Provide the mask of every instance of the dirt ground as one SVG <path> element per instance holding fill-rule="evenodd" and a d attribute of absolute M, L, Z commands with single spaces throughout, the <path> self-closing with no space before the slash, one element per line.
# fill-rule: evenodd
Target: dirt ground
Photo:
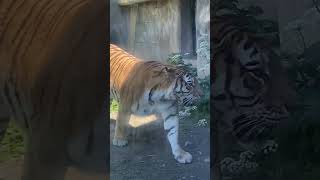
<path fill-rule="evenodd" d="M 208 127 L 197 127 L 194 122 L 187 120 L 181 121 L 180 136 L 180 144 L 193 155 L 193 162 L 190 164 L 180 164 L 175 161 L 171 153 L 169 144 L 166 138 L 163 128 L 162 121 L 159 120 L 155 121 L 149 120 L 155 117 L 143 119 L 141 118 L 132 118 L 131 121 L 136 121 L 130 124 L 135 127 L 132 128 L 132 134 L 129 139 L 129 144 L 125 147 L 121 147 L 111 146 L 110 155 L 111 180 L 194 180 L 210 180 L 210 132 Z M 111 134 L 110 139 L 111 141 L 114 133 L 115 121 L 113 120 L 110 125 L 110 130 Z M 145 124 L 142 122 L 148 122 Z"/>

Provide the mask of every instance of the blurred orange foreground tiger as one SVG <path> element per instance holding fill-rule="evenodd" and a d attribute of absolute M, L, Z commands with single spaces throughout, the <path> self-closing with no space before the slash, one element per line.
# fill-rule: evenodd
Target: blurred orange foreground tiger
<path fill-rule="evenodd" d="M 90 155 L 85 152 L 87 147 L 91 147 L 90 138 L 92 134 L 94 122 L 103 116 L 103 108 L 106 95 L 106 44 L 108 33 L 107 9 L 109 3 L 105 0 L 1 0 L 0 5 L 0 103 L 5 105 L 6 109 L 2 109 L 1 117 L 13 118 L 26 134 L 26 147 L 22 180 L 63 180 L 68 166 L 73 162 L 85 159 Z"/>
<path fill-rule="evenodd" d="M 171 146 L 172 153 L 175 159 L 180 163 L 189 163 L 193 160 L 191 154 L 183 150 L 179 144 L 178 139 L 179 130 L 178 113 L 178 105 L 189 106 L 199 99 L 202 93 L 198 81 L 184 70 L 172 65 L 163 64 L 156 61 L 143 61 L 131 55 L 115 45 L 111 44 L 110 47 L 110 93 L 112 98 L 119 102 L 119 108 L 118 117 L 116 124 L 115 134 L 113 140 L 113 145 L 120 146 L 124 146 L 128 143 L 125 131 L 129 121 L 131 114 L 138 115 L 146 115 L 155 114 L 164 120 L 164 128 L 167 133 L 167 137 Z"/>

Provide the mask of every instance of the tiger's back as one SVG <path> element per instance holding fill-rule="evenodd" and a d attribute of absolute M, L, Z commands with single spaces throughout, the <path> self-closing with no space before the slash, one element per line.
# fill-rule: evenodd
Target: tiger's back
<path fill-rule="evenodd" d="M 171 68 L 178 72 L 182 71 L 171 65 L 163 64 L 159 62 L 155 61 L 143 61 L 137 58 L 118 47 L 116 45 L 110 44 L 110 88 L 111 96 L 118 101 L 123 101 L 123 104 L 127 105 L 128 107 L 139 101 L 140 98 L 148 91 L 149 91 L 156 86 L 157 89 L 168 89 L 171 84 L 175 78 L 174 76 L 167 76 L 161 71 L 165 68 Z"/>
<path fill-rule="evenodd" d="M 133 56 L 121 49 L 117 46 L 112 44 L 110 44 L 110 93 L 111 97 L 115 99 L 116 101 L 120 101 L 120 92 L 121 86 L 122 88 L 127 81 L 128 84 L 128 80 L 133 74 L 135 69 L 138 65 L 142 63 L 142 62 Z"/>

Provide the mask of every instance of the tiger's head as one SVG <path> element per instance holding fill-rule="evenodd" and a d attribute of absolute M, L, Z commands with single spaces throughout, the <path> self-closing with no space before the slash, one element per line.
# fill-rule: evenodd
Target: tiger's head
<path fill-rule="evenodd" d="M 197 79 L 189 74 L 189 73 L 186 72 L 179 76 L 178 76 L 175 82 L 173 92 L 177 98 L 179 103 L 180 104 L 184 106 L 190 106 L 200 99 L 203 94 L 201 88 Z"/>
<path fill-rule="evenodd" d="M 294 95 L 290 88 L 283 69 L 278 57 L 275 53 L 262 47 L 243 36 L 229 46 L 230 51 L 217 52 L 214 64 L 213 99 L 214 108 L 220 113 L 224 114 L 223 120 L 231 129 L 233 134 L 241 140 L 244 141 L 256 140 L 258 138 L 263 138 L 277 125 L 282 121 L 287 119 L 289 115 L 287 107 L 291 102 L 291 95 Z"/>
<path fill-rule="evenodd" d="M 203 94 L 201 87 L 197 79 L 194 77 L 189 73 L 181 68 L 179 68 L 172 66 L 167 66 L 163 69 L 167 75 L 171 80 L 169 88 L 170 92 L 172 98 L 178 101 L 179 105 L 186 106 L 190 106 L 197 102 Z"/>

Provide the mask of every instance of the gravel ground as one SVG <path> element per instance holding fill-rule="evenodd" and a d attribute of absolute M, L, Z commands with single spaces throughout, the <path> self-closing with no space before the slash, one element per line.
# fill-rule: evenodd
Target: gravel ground
<path fill-rule="evenodd" d="M 132 135 L 129 140 L 129 145 L 123 148 L 110 146 L 110 168 L 111 172 L 110 177 L 111 180 L 195 180 L 208 180 L 210 176 L 209 170 L 210 166 L 210 147 L 209 128 L 205 127 L 197 127 L 194 122 L 187 120 L 181 121 L 180 136 L 180 141 L 182 146 L 193 155 L 193 162 L 190 164 L 178 164 L 173 158 L 170 151 L 170 146 L 165 136 L 161 121 L 154 121 L 154 118 L 137 118 L 135 123 L 132 123 L 133 128 Z M 100 166 L 103 164 L 104 160 L 105 154 L 107 151 L 104 145 L 106 138 L 103 134 L 105 126 L 100 126 L 97 132 L 103 135 L 96 143 L 98 148 L 95 154 L 94 159 L 91 164 L 85 164 L 85 166 L 91 166 L 100 170 L 100 172 L 89 173 L 70 167 L 66 176 L 66 180 L 106 180 L 106 174 L 102 173 Z M 21 173 L 22 159 L 17 159 L 0 164 L 0 180 L 19 180 Z M 114 132 L 115 121 L 111 120 L 110 127 L 111 132 L 110 139 L 112 139 Z"/>
<path fill-rule="evenodd" d="M 148 123 L 132 129 L 132 134 L 129 140 L 129 145 L 125 147 L 121 147 L 111 146 L 110 152 L 111 180 L 184 180 L 206 180 L 210 179 L 210 132 L 208 127 L 197 127 L 193 122 L 186 120 L 181 121 L 180 136 L 180 141 L 185 150 L 190 152 L 193 156 L 193 162 L 190 164 L 178 164 L 173 158 L 170 151 L 170 146 L 165 136 L 161 121 L 153 121 L 147 120 Z M 113 120 L 110 125 L 110 130 L 111 134 L 110 139 L 111 141 L 114 133 L 115 121 Z M 139 122 L 138 118 L 132 118 Z M 140 117 L 140 123 L 144 120 Z"/>

